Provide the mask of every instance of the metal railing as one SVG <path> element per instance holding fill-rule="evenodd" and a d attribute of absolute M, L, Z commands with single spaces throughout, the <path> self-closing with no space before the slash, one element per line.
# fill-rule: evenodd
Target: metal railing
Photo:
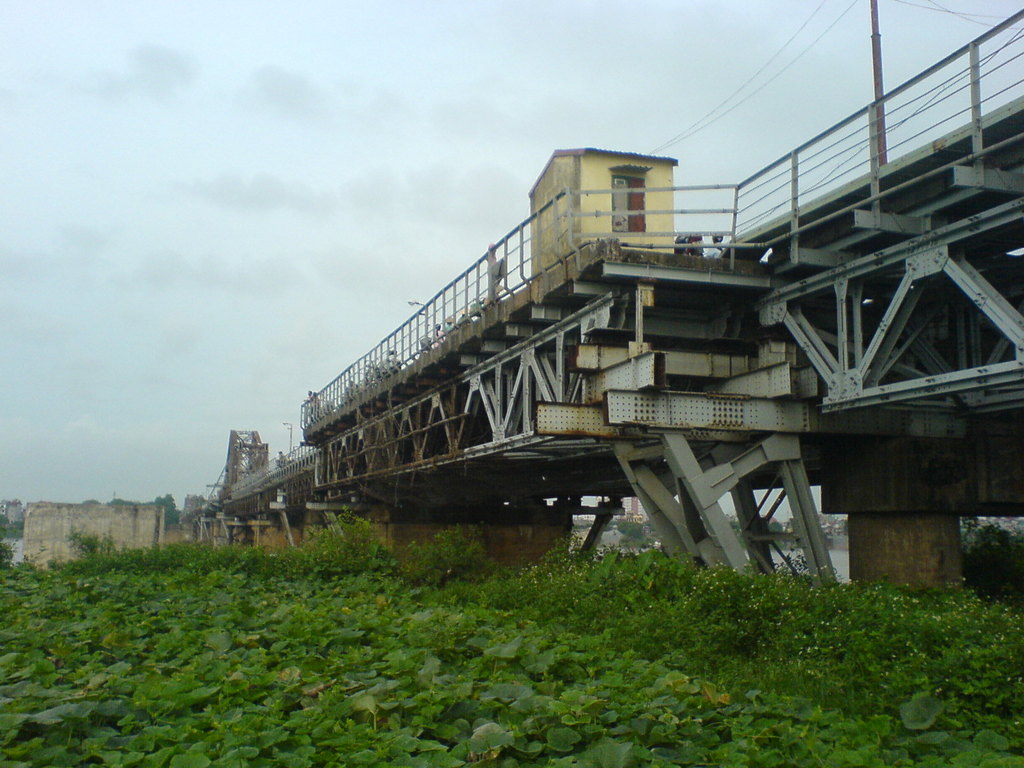
<path fill-rule="evenodd" d="M 760 170 L 737 185 L 737 229 L 742 239 L 789 221 L 791 231 L 797 230 L 802 204 L 836 193 L 850 185 L 869 185 L 872 198 L 880 195 L 887 166 L 912 157 L 917 149 L 948 136 L 952 130 L 968 125 L 964 138 L 970 141 L 972 155 L 984 151 L 981 128 L 996 110 L 1024 97 L 1021 58 L 1024 54 L 1024 30 L 1014 28 L 1024 20 L 1024 10 L 845 119 Z M 879 151 L 884 115 L 884 158 Z"/>
<path fill-rule="evenodd" d="M 311 392 L 301 407 L 301 426 L 305 429 L 360 399 L 366 391 L 374 389 L 387 379 L 401 372 L 423 354 L 441 345 L 449 332 L 464 324 L 479 321 L 485 308 L 496 301 L 523 289 L 531 279 L 533 242 L 541 236 L 540 227 L 548 212 L 565 203 L 564 191 L 496 242 L 468 268 L 441 289 L 400 326 L 318 392 Z M 555 223 L 562 217 L 553 216 Z"/>
<path fill-rule="evenodd" d="M 726 245 L 733 240 L 735 207 L 731 203 L 715 208 L 688 207 L 677 203 L 696 192 L 705 193 L 713 191 L 733 204 L 736 192 L 735 185 L 696 185 L 645 189 L 645 193 L 673 193 L 675 208 L 661 210 L 644 208 L 627 211 L 632 216 L 673 216 L 673 230 L 636 232 L 614 231 L 611 220 L 622 212 L 612 210 L 612 199 L 622 191 L 615 189 L 564 190 L 494 244 L 483 256 L 429 299 L 412 316 L 318 392 L 310 392 L 300 411 L 303 430 L 332 417 L 407 368 L 423 354 L 441 346 L 449 333 L 467 323 L 478 322 L 486 308 L 524 289 L 542 267 L 534 258 L 542 248 L 557 248 L 554 258 L 563 258 L 588 242 L 605 238 L 618 239 L 623 246 L 712 253 L 723 249 L 712 242 L 715 235 L 726 239 Z M 577 204 L 581 197 L 608 197 L 607 210 L 580 212 Z M 608 229 L 590 228 L 582 233 L 577 221 L 590 218 L 607 219 Z M 700 236 L 701 241 L 682 244 L 673 243 L 676 237 L 687 239 Z M 545 241 L 546 232 L 554 235 Z"/>
<path fill-rule="evenodd" d="M 576 241 L 589 241 L 597 239 L 617 239 L 622 245 L 634 248 L 652 248 L 658 250 L 675 251 L 687 236 L 701 237 L 702 241 L 691 243 L 697 251 L 712 247 L 712 237 L 734 239 L 735 233 L 737 184 L 705 184 L 667 187 L 648 187 L 632 190 L 642 194 L 645 198 L 672 195 L 672 207 L 663 209 L 645 208 L 634 210 L 615 209 L 615 198 L 623 194 L 622 189 L 585 189 L 572 192 L 588 204 L 574 206 L 565 212 L 566 218 L 584 223 L 593 220 L 610 224 L 606 230 L 591 225 L 584 228 L 573 221 L 568 225 Z M 624 231 L 623 224 L 628 225 L 628 218 L 641 215 L 645 220 L 644 230 L 640 232 Z M 655 221 L 672 222 L 669 229 L 648 229 L 652 217 Z M 619 220 L 620 226 L 616 228 L 615 221 Z"/>
<path fill-rule="evenodd" d="M 318 452 L 313 446 L 300 446 L 294 448 L 287 454 L 281 454 L 275 459 L 271 459 L 269 466 L 265 469 L 255 471 L 242 476 L 231 489 L 232 497 L 237 498 L 252 494 L 268 487 L 273 487 L 281 484 L 293 476 L 313 470 Z"/>

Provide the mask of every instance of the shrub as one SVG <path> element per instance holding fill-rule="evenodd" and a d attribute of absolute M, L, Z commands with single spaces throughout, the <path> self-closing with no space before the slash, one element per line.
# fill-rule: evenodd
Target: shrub
<path fill-rule="evenodd" d="M 117 551 L 113 540 L 109 535 L 101 536 L 94 534 L 89 534 L 76 530 L 72 530 L 68 537 L 71 550 L 76 557 L 83 558 L 112 555 Z"/>
<path fill-rule="evenodd" d="M 338 516 L 337 523 L 327 528 L 312 530 L 298 551 L 285 552 L 283 558 L 296 572 L 323 577 L 331 577 L 368 572 L 390 572 L 394 567 L 394 560 L 391 553 L 383 543 L 378 540 L 370 522 L 351 513 Z"/>
<path fill-rule="evenodd" d="M 0 541 L 0 569 L 10 568 L 13 562 L 13 547 L 5 542 Z"/>
<path fill-rule="evenodd" d="M 487 556 L 480 532 L 476 529 L 460 526 L 456 526 L 439 531 L 430 541 L 423 544 L 412 542 L 401 557 L 401 575 L 412 584 L 437 586 L 453 581 L 474 581 L 483 578 L 491 572 L 493 565 Z"/>
<path fill-rule="evenodd" d="M 964 562 L 963 567 L 965 584 L 983 597 L 1006 599 L 1024 603 L 1024 535 L 1010 531 L 996 525 L 980 525 L 970 522 L 965 525 L 964 536 Z"/>

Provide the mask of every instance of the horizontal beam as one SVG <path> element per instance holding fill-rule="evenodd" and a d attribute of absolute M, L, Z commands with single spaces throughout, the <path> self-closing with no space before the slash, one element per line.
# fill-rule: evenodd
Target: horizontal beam
<path fill-rule="evenodd" d="M 607 410 L 617 416 L 605 418 L 605 405 L 575 405 L 560 403 L 537 403 L 536 434 L 549 436 L 617 439 L 650 428 L 678 430 L 709 439 L 726 442 L 744 439 L 744 432 L 781 432 L 799 434 L 847 434 L 896 436 L 963 437 L 966 427 L 962 420 L 946 414 L 877 408 L 872 410 L 821 415 L 814 406 L 805 403 L 675 392 L 660 393 L 610 392 Z M 731 400 L 732 413 L 727 419 L 713 416 L 714 402 Z"/>
<path fill-rule="evenodd" d="M 847 396 L 826 398 L 822 408 L 827 411 L 856 407 L 884 405 L 909 400 L 1012 386 L 1024 387 L 1024 364 L 1015 360 L 1002 363 L 951 372 L 867 388 Z"/>
<path fill-rule="evenodd" d="M 928 225 L 927 217 L 910 216 L 884 212 L 878 212 L 871 210 L 854 210 L 854 228 L 865 229 L 903 234 L 909 234 L 920 235 L 927 231 Z"/>
<path fill-rule="evenodd" d="M 600 399 L 605 391 L 615 389 L 640 390 L 655 387 L 664 387 L 666 384 L 663 353 L 655 352 L 648 352 L 624 360 L 601 370 L 585 378 L 583 400 L 588 403 Z"/>
<path fill-rule="evenodd" d="M 768 290 L 777 284 L 770 276 L 739 273 L 706 269 L 694 269 L 648 264 L 605 262 L 602 266 L 602 274 L 605 278 L 646 279 L 695 285 L 704 285 L 761 290 Z"/>
<path fill-rule="evenodd" d="M 1018 221 L 1024 209 L 1024 199 L 1011 201 L 987 210 L 981 213 L 936 229 L 922 236 L 914 238 L 779 288 L 759 300 L 754 308 L 762 310 L 797 299 L 834 290 L 834 285 L 841 280 L 853 280 L 889 269 L 913 256 L 932 249 L 941 249 L 946 245 L 979 233 Z"/>
<path fill-rule="evenodd" d="M 602 405 L 578 405 L 562 403 L 542 403 L 537 403 L 535 426 L 537 434 L 562 437 L 581 436 L 613 439 L 621 436 L 627 430 L 606 424 Z"/>
<path fill-rule="evenodd" d="M 985 190 L 1017 195 L 1024 194 L 1024 174 L 992 168 L 985 168 L 962 166 L 957 166 L 953 169 L 953 182 L 954 186 L 985 189 Z"/>
<path fill-rule="evenodd" d="M 949 414 L 880 408 L 824 414 L 814 405 L 805 402 L 702 393 L 609 391 L 605 396 L 606 422 L 609 426 L 691 430 L 717 430 L 731 432 L 779 432 L 794 433 L 903 435 L 937 437 L 959 437 L 965 434 L 966 426 L 963 420 Z"/>
<path fill-rule="evenodd" d="M 708 390 L 720 394 L 741 394 L 768 398 L 791 397 L 807 398 L 816 396 L 818 379 L 814 370 L 808 367 L 798 368 L 793 366 L 788 362 L 782 362 L 735 376 L 708 386 Z"/>
<path fill-rule="evenodd" d="M 713 352 L 677 351 L 659 351 L 656 353 L 664 359 L 664 373 L 669 376 L 682 376 L 715 379 L 725 379 L 750 372 L 755 361 L 749 355 Z M 629 348 L 609 345 L 580 344 L 573 351 L 569 369 L 575 372 L 592 373 L 607 369 L 623 362 L 629 357 Z"/>

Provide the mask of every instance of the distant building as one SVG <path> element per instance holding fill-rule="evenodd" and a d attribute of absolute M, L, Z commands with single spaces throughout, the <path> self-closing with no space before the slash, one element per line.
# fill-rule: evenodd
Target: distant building
<path fill-rule="evenodd" d="M 639 499 L 635 497 L 629 497 L 623 500 L 623 518 L 629 521 L 643 524 L 647 522 L 647 516 Z"/>
<path fill-rule="evenodd" d="M 4 516 L 12 523 L 23 523 L 25 516 L 25 505 L 18 499 L 6 500 L 0 501 L 0 515 Z"/>

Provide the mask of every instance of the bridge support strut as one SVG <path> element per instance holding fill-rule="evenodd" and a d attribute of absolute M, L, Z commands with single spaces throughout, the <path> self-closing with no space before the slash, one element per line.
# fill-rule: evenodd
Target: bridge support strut
<path fill-rule="evenodd" d="M 616 441 L 613 446 L 617 459 L 665 546 L 670 553 L 685 554 L 706 565 L 726 565 L 741 571 L 750 565 L 763 572 L 773 571 L 772 550 L 793 569 L 797 568 L 791 557 L 795 546 L 802 554 L 814 582 L 833 581 L 835 577 L 801 454 L 798 436 L 775 433 L 757 442 L 745 444 L 721 443 L 699 458 L 689 441 L 680 432 L 659 432 L 657 441 Z M 770 532 L 768 523 L 786 500 L 792 514 L 792 534 Z M 738 533 L 719 502 L 727 494 L 731 495 L 740 523 Z M 780 546 L 787 538 L 793 543 L 788 547 Z M 758 500 L 755 485 L 763 492 Z"/>

